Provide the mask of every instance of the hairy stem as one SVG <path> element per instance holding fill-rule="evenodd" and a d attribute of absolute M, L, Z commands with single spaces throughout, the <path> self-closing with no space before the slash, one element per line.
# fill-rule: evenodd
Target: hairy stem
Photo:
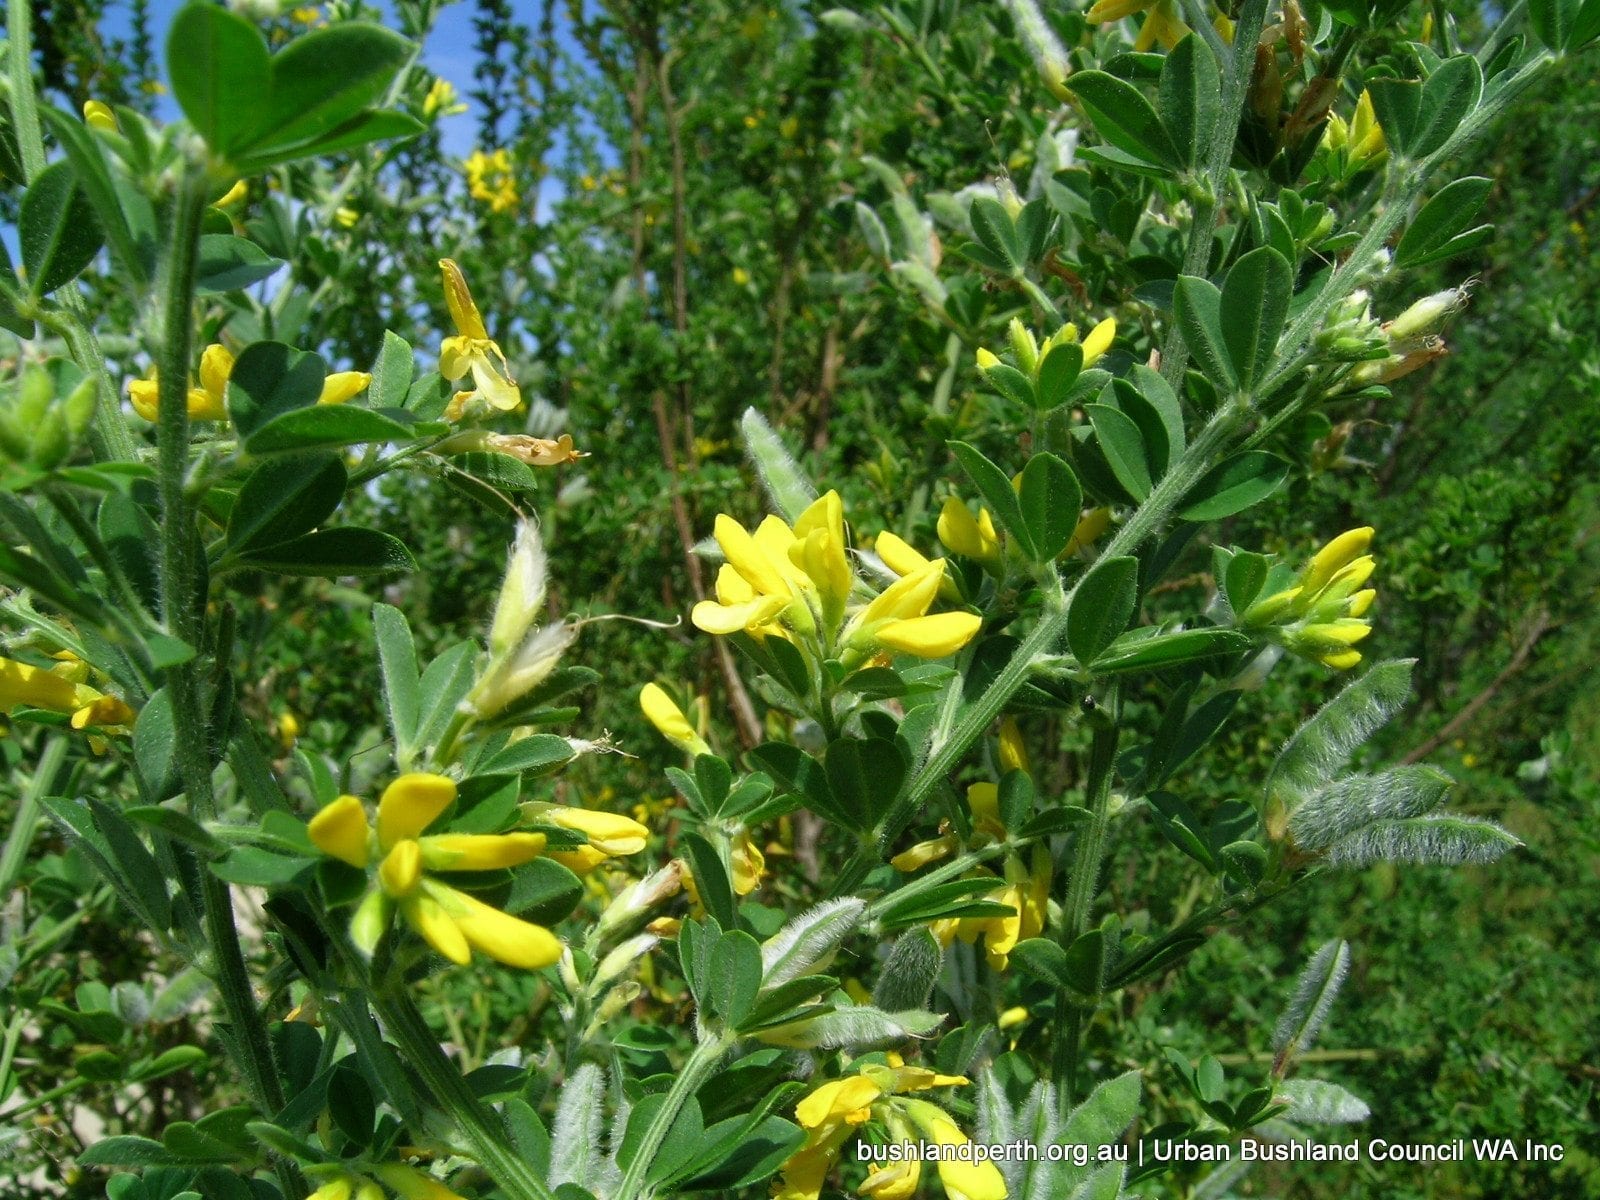
<path fill-rule="evenodd" d="M 709 1037 L 698 1044 L 675 1079 L 661 1107 L 646 1130 L 615 1194 L 615 1200 L 636 1200 L 645 1186 L 645 1176 L 683 1106 L 721 1061 L 732 1041 L 731 1035 L 721 1034 Z"/>

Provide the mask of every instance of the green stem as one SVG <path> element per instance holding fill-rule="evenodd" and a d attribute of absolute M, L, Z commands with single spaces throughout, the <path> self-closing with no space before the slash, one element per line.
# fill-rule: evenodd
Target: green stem
<path fill-rule="evenodd" d="M 870 903 L 864 913 L 865 920 L 874 920 L 881 909 L 892 903 L 897 904 L 950 880 L 958 878 L 971 868 L 1015 848 L 1009 843 L 999 843 L 976 850 L 967 851 L 955 859 L 934 869 Z"/>
<path fill-rule="evenodd" d="M 1222 111 L 1206 153 L 1202 176 L 1193 204 L 1188 240 L 1181 275 L 1203 276 L 1207 273 L 1213 237 L 1221 211 L 1221 202 L 1254 69 L 1254 50 L 1263 29 L 1268 5 L 1267 0 L 1246 0 L 1238 21 L 1230 60 L 1223 64 L 1228 70 L 1224 83 Z M 1179 386 L 1188 361 L 1188 348 L 1177 321 L 1171 323 L 1161 355 L 1161 375 L 1170 385 Z"/>
<path fill-rule="evenodd" d="M 662 1104 L 646 1130 L 615 1194 L 614 1200 L 635 1200 L 645 1185 L 645 1176 L 683 1106 L 721 1061 L 733 1039 L 729 1034 L 717 1034 L 698 1044 L 675 1079 Z"/>
<path fill-rule="evenodd" d="M 1059 608 L 1045 615 L 981 695 L 968 706 L 953 714 L 934 731 L 930 752 L 877 829 L 879 848 L 886 848 L 920 810 L 927 798 L 1030 676 L 1038 660 L 1054 651 L 1064 633 L 1071 602 L 1082 576 Z M 1250 416 L 1247 404 L 1227 403 L 1215 413 L 1184 454 L 1105 547 L 1103 558 L 1131 554 L 1158 530 L 1197 481 L 1214 464 Z"/>
<path fill-rule="evenodd" d="M 30 183 L 44 168 L 46 164 L 32 71 L 31 0 L 8 0 L 7 34 L 11 89 L 10 105 L 17 144 L 25 181 Z"/>
<path fill-rule="evenodd" d="M 404 1055 L 405 1064 L 417 1072 L 440 1109 L 449 1115 L 468 1144 L 473 1158 L 484 1168 L 511 1200 L 553 1200 L 553 1194 L 511 1144 L 507 1131 L 491 1111 L 487 1110 L 446 1055 L 409 995 L 396 989 L 376 989 L 372 995 L 372 1004 Z"/>
<path fill-rule="evenodd" d="M 1090 715 L 1091 736 L 1085 798 L 1092 817 L 1077 835 L 1073 867 L 1069 880 L 1060 943 L 1068 950 L 1087 927 L 1096 889 L 1109 823 L 1109 799 L 1120 729 L 1120 689 L 1113 683 L 1107 711 Z M 1067 1017 L 1054 1046 L 1054 1076 L 1058 1083 L 1059 1108 L 1064 1118 L 1076 1100 L 1083 1014 L 1062 989 L 1057 996 L 1057 1012 Z"/>
<path fill-rule="evenodd" d="M 157 429 L 159 491 L 162 511 L 160 570 L 163 620 L 168 632 L 200 650 L 203 644 L 202 614 L 198 606 L 193 516 L 184 486 L 189 450 L 187 387 L 193 332 L 193 300 L 201 221 L 206 199 L 205 174 L 192 168 L 185 172 L 174 200 L 173 231 L 165 286 Z M 255 1004 L 250 977 L 237 932 L 229 887 L 203 868 L 198 871 L 211 968 L 230 1027 L 228 1043 L 238 1060 L 251 1101 L 267 1117 L 275 1116 L 285 1104 L 264 1017 Z M 212 787 L 214 756 L 201 688 L 202 654 L 166 671 L 166 685 L 172 704 L 177 762 L 192 815 L 201 822 L 216 819 L 216 802 Z M 293 1164 L 282 1160 L 275 1164 L 288 1196 L 304 1195 L 305 1186 Z"/>

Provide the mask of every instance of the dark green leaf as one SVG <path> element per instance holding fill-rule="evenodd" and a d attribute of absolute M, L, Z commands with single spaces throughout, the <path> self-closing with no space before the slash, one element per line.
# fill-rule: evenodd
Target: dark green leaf
<path fill-rule="evenodd" d="M 271 59 L 270 100 L 263 107 L 258 96 L 252 110 L 253 126 L 237 147 L 254 159 L 325 139 L 379 100 L 410 52 L 410 44 L 396 33 L 376 24 L 343 21 L 296 38 Z"/>
<path fill-rule="evenodd" d="M 1178 515 L 1182 520 L 1194 522 L 1216 520 L 1233 515 L 1267 498 L 1281 486 L 1287 477 L 1289 464 L 1273 455 L 1258 451 L 1247 451 L 1226 460 L 1206 473 L 1189 492 Z"/>
<path fill-rule="evenodd" d="M 18 220 L 18 241 L 31 292 L 46 296 L 78 275 L 92 260 L 102 244 L 102 233 L 93 207 L 79 185 L 69 162 L 56 162 L 38 174 L 22 198 Z"/>
<path fill-rule="evenodd" d="M 251 241 L 231 235 L 207 234 L 200 237 L 199 258 L 196 270 L 196 286 L 200 294 L 218 294 L 241 289 L 269 277 L 285 264 L 282 260 L 271 257 Z"/>
<path fill-rule="evenodd" d="M 309 408 L 317 404 L 326 376 L 325 364 L 319 356 L 302 352 L 279 342 L 258 342 L 249 346 L 238 356 L 230 376 L 226 394 L 229 413 L 241 437 L 246 439 L 275 418 L 296 410 Z"/>
<path fill-rule="evenodd" d="M 230 551 L 238 555 L 254 548 L 285 542 L 314 530 L 333 514 L 343 498 L 348 475 L 341 459 L 336 454 L 312 454 L 303 456 L 287 457 L 262 464 L 247 478 L 230 513 L 227 535 Z"/>
<path fill-rule="evenodd" d="M 1102 137 L 1113 146 L 1150 164 L 1176 168 L 1184 164 L 1151 104 L 1136 87 L 1101 71 L 1080 71 L 1069 78 L 1067 85 L 1077 96 Z"/>
<path fill-rule="evenodd" d="M 964 442 L 952 441 L 949 446 L 963 469 L 974 483 L 1001 527 L 1012 536 L 1030 558 L 1036 557 L 1016 492 L 1004 472 L 974 447 Z"/>
<path fill-rule="evenodd" d="M 1160 114 L 1162 123 L 1169 134 L 1183 166 L 1194 167 L 1202 163 L 1209 148 L 1220 116 L 1222 91 L 1218 66 L 1210 48 L 1200 34 L 1190 33 L 1165 58 L 1159 84 Z"/>
<path fill-rule="evenodd" d="M 1091 404 L 1084 408 L 1093 428 L 1101 450 L 1118 482 L 1138 501 L 1142 501 L 1151 493 L 1152 481 L 1144 439 L 1137 424 L 1120 410 L 1105 404 Z"/>
<path fill-rule="evenodd" d="M 1239 652 L 1249 648 L 1251 641 L 1246 635 L 1226 629 L 1194 629 L 1134 639 L 1137 633 L 1125 635 L 1110 645 L 1094 662 L 1095 674 L 1125 673 L 1142 670 L 1160 670 L 1181 664 Z"/>
<path fill-rule="evenodd" d="M 412 570 L 417 565 L 405 545 L 392 535 L 375 530 L 356 527 L 341 527 L 317 531 L 289 541 L 257 549 L 240 557 L 241 565 L 286 575 L 318 577 L 365 576 Z"/>
<path fill-rule="evenodd" d="M 347 405 L 318 405 L 284 413 L 256 429 L 246 440 L 246 449 L 253 454 L 270 454 L 292 452 L 316 448 L 404 440 L 413 436 L 409 428 L 373 410 Z"/>
<path fill-rule="evenodd" d="M 259 121 L 264 99 L 272 93 L 272 69 L 264 37 L 252 22 L 217 5 L 194 3 L 182 8 L 173 19 L 167 42 L 168 72 L 174 94 L 187 119 L 219 155 L 226 157 L 235 149 L 250 126 Z"/>
<path fill-rule="evenodd" d="M 1174 289 L 1175 316 L 1187 346 L 1206 376 L 1222 390 L 1230 392 L 1237 389 L 1238 383 L 1222 320 L 1222 292 L 1207 280 L 1189 276 L 1179 276 Z"/>
<path fill-rule="evenodd" d="M 1030 458 L 1022 473 L 1019 500 L 1023 518 L 1038 562 L 1051 561 L 1064 550 L 1076 526 L 1082 507 L 1082 489 L 1070 468 L 1061 458 L 1042 451 Z"/>
<path fill-rule="evenodd" d="M 1067 640 L 1072 653 L 1082 665 L 1088 666 L 1121 634 L 1136 611 L 1138 570 L 1137 560 L 1127 556 L 1101 559 L 1080 582 L 1073 595 L 1067 621 Z"/>
<path fill-rule="evenodd" d="M 1472 248 L 1479 238 L 1487 236 L 1488 225 L 1468 230 L 1492 187 L 1492 181 L 1484 177 L 1468 177 L 1451 182 L 1430 199 L 1404 233 L 1396 250 L 1395 266 L 1409 268 L 1442 260 Z"/>
<path fill-rule="evenodd" d="M 1276 249 L 1264 246 L 1245 254 L 1230 270 L 1221 295 L 1220 314 L 1225 342 L 1238 386 L 1248 391 L 1270 363 L 1286 319 L 1293 290 L 1293 273 L 1290 265 Z"/>
<path fill-rule="evenodd" d="M 65 153 L 85 198 L 94 210 L 100 229 L 104 232 L 121 269 L 135 282 L 142 285 L 149 282 L 152 263 L 152 247 L 139 244 L 124 212 L 117 188 L 108 169 L 99 143 L 82 121 L 46 104 L 40 111 Z"/>

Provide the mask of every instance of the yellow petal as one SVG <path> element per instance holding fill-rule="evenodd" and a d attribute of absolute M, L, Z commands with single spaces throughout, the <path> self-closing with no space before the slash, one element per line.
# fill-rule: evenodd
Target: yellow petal
<path fill-rule="evenodd" d="M 757 543 L 754 537 L 737 522 L 724 514 L 718 514 L 714 524 L 714 537 L 723 551 L 728 564 L 733 567 L 758 594 L 781 597 L 786 601 L 793 596 L 790 588 L 771 560 Z"/>
<path fill-rule="evenodd" d="M 469 363 L 478 394 L 494 409 L 504 412 L 513 411 L 521 405 L 520 389 L 485 353 L 473 355 Z M 498 352 L 498 348 L 492 341 L 489 346 Z"/>
<path fill-rule="evenodd" d="M 1352 649 L 1320 655 L 1319 660 L 1325 665 L 1336 670 L 1347 670 L 1358 664 L 1362 658 L 1361 652 Z"/>
<path fill-rule="evenodd" d="M 1313 595 L 1329 582 L 1335 573 L 1364 554 L 1370 544 L 1375 531 L 1372 527 L 1360 527 L 1341 534 L 1330 541 L 1315 554 L 1307 566 L 1300 582 L 1305 594 Z"/>
<path fill-rule="evenodd" d="M 417 838 L 455 800 L 456 784 L 446 777 L 429 773 L 409 773 L 396 778 L 385 790 L 378 805 L 377 826 L 380 847 L 387 850 L 401 840 Z"/>
<path fill-rule="evenodd" d="M 80 706 L 76 685 L 49 670 L 5 658 L 0 658 L 0 708 L 8 709 L 15 705 L 49 709 L 61 712 L 73 712 Z"/>
<path fill-rule="evenodd" d="M 1006 1200 L 1007 1190 L 1003 1177 L 992 1162 L 966 1162 L 957 1160 L 938 1162 L 938 1172 L 948 1200 Z M 941 1146 L 967 1144 L 969 1140 L 949 1115 L 936 1106 L 925 1101 L 907 1100 L 902 1103 L 906 1113 L 926 1138 Z"/>
<path fill-rule="evenodd" d="M 951 834 L 918 843 L 890 859 L 890 864 L 895 870 L 907 873 L 914 872 L 931 863 L 948 856 L 958 845 L 957 839 Z"/>
<path fill-rule="evenodd" d="M 439 902 L 430 895 L 419 894 L 406 899 L 401 906 L 401 914 L 407 922 L 437 953 L 458 965 L 465 965 L 471 960 L 468 940 L 454 919 Z"/>
<path fill-rule="evenodd" d="M 1096 325 L 1085 338 L 1083 342 L 1083 363 L 1085 368 L 1089 367 L 1101 357 L 1110 347 L 1114 340 L 1117 326 L 1115 318 L 1107 318 Z"/>
<path fill-rule="evenodd" d="M 414 892 L 421 880 L 421 852 L 418 842 L 407 839 L 399 842 L 387 853 L 378 868 L 378 878 L 385 892 L 392 898 L 401 899 Z"/>
<path fill-rule="evenodd" d="M 234 355 L 218 342 L 207 346 L 201 357 L 199 374 L 202 388 L 220 407 L 225 395 L 225 390 L 235 364 Z"/>
<path fill-rule="evenodd" d="M 741 896 L 748 895 L 760 885 L 765 873 L 765 856 L 747 835 L 739 836 L 733 843 L 730 856 L 733 892 Z"/>
<path fill-rule="evenodd" d="M 649 831 L 647 827 L 627 816 L 572 807 L 553 806 L 539 813 L 540 818 L 558 826 L 581 833 L 587 838 L 590 846 L 610 856 L 629 855 L 643 850 L 648 841 Z"/>
<path fill-rule="evenodd" d="M 454 381 L 463 378 L 471 370 L 471 361 L 474 351 L 470 340 L 464 337 L 448 337 L 442 340 L 438 365 L 440 373 L 446 380 Z"/>
<path fill-rule="evenodd" d="M 334 372 L 327 376 L 317 402 L 320 405 L 343 404 L 362 392 L 370 385 L 372 377 L 370 373 L 355 371 Z"/>
<path fill-rule="evenodd" d="M 670 742 L 693 754 L 707 753 L 708 746 L 663 688 L 651 682 L 640 691 L 640 703 L 643 713 L 655 728 Z"/>
<path fill-rule="evenodd" d="M 146 421 L 155 422 L 158 416 L 158 406 L 159 386 L 157 380 L 153 377 L 149 379 L 130 380 L 127 385 L 127 391 L 135 412 Z"/>
<path fill-rule="evenodd" d="M 875 633 L 878 645 L 923 658 L 940 658 L 954 653 L 971 641 L 981 628 L 982 620 L 976 613 L 954 612 L 894 621 L 879 628 Z"/>
<path fill-rule="evenodd" d="M 373 1174 L 404 1200 L 464 1200 L 461 1196 L 430 1175 L 400 1163 L 379 1164 L 372 1168 Z"/>
<path fill-rule="evenodd" d="M 870 1164 L 868 1176 L 858 1187 L 859 1194 L 871 1197 L 875 1200 L 908 1200 L 915 1195 L 920 1180 L 921 1162 L 915 1158 L 909 1158 L 883 1167 Z"/>
<path fill-rule="evenodd" d="M 991 782 L 979 782 L 969 785 L 967 791 L 967 804 L 975 828 L 992 834 L 997 832 L 1003 838 L 1004 828 L 1000 820 L 998 805 L 998 786 Z"/>
<path fill-rule="evenodd" d="M 326 854 L 341 860 L 358 869 L 366 869 L 369 859 L 369 827 L 365 811 L 359 799 L 345 794 L 324 807 L 310 820 L 308 831 L 312 842 Z"/>
<path fill-rule="evenodd" d="M 532 970 L 552 965 L 561 958 L 562 942 L 547 929 L 512 916 L 459 891 L 429 881 L 425 888 L 450 915 L 456 927 L 472 947 L 507 965 Z"/>
<path fill-rule="evenodd" d="M 193 421 L 226 421 L 228 416 L 222 394 L 218 393 L 214 394 L 201 387 L 189 387 L 187 394 L 187 401 L 186 405 L 189 418 Z"/>
<path fill-rule="evenodd" d="M 115 132 L 118 127 L 113 110 L 105 103 L 95 100 L 84 101 L 82 108 L 84 123 L 91 128 L 103 132 Z"/>
<path fill-rule="evenodd" d="M 440 260 L 446 303 L 453 322 L 459 334 L 467 338 L 487 340 L 489 336 L 460 268 L 453 260 L 447 258 Z"/>
<path fill-rule="evenodd" d="M 797 1121 L 806 1128 L 818 1128 L 830 1117 L 843 1117 L 868 1107 L 883 1095 L 883 1090 L 876 1082 L 859 1075 L 854 1075 L 825 1083 L 800 1100 L 795 1109 Z"/>
<path fill-rule="evenodd" d="M 698 602 L 691 612 L 691 622 L 704 632 L 723 636 L 758 627 L 771 621 L 787 608 L 788 602 L 784 597 L 766 595 L 742 604 L 725 605 L 709 600 Z"/>
<path fill-rule="evenodd" d="M 445 834 L 424 837 L 419 840 L 423 864 L 428 870 L 465 871 L 493 870 L 521 865 L 539 856 L 545 848 L 547 837 L 539 833 L 515 832 L 501 835 Z"/>
<path fill-rule="evenodd" d="M 919 617 L 925 613 L 937 595 L 944 575 L 944 559 L 928 563 L 926 567 L 903 577 L 887 587 L 864 608 L 851 623 L 853 628 L 869 631 L 880 621 Z"/>
<path fill-rule="evenodd" d="M 879 535 L 874 544 L 873 548 L 885 565 L 898 575 L 905 576 L 930 566 L 929 559 L 892 532 L 886 531 Z"/>
<path fill-rule="evenodd" d="M 1370 608 L 1377 594 L 1375 589 L 1366 589 L 1355 593 L 1350 597 L 1346 604 L 1346 615 L 1353 618 L 1362 617 Z"/>
<path fill-rule="evenodd" d="M 731 605 L 748 603 L 756 598 L 756 591 L 731 564 L 724 563 L 719 566 L 715 584 L 715 594 L 718 601 L 725 605 Z"/>
<path fill-rule="evenodd" d="M 585 875 L 609 857 L 604 852 L 591 846 L 585 845 L 570 850 L 550 851 L 546 856 L 578 875 Z"/>

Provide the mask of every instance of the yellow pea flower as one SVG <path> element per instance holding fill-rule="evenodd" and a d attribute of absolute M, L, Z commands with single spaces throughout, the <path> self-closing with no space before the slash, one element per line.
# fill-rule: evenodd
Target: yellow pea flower
<path fill-rule="evenodd" d="M 637 853 L 645 848 L 650 833 L 647 827 L 631 818 L 617 814 L 542 802 L 533 802 L 521 806 L 525 819 L 554 825 L 583 835 L 588 843 L 571 850 L 552 851 L 547 855 L 579 874 L 584 874 L 608 859 Z"/>
<path fill-rule="evenodd" d="M 190 384 L 187 395 L 187 407 L 190 421 L 227 421 L 225 391 L 234 363 L 233 355 L 223 345 L 213 343 L 206 348 L 201 357 L 198 386 Z M 159 412 L 159 375 L 153 367 L 147 379 L 130 381 L 127 390 L 134 409 L 144 420 L 156 422 Z"/>
<path fill-rule="evenodd" d="M 976 518 L 965 503 L 955 497 L 948 497 L 942 506 L 936 529 L 939 541 L 954 553 L 988 564 L 998 563 L 1000 556 L 1000 541 L 987 508 L 980 508 Z"/>
<path fill-rule="evenodd" d="M 100 101 L 91 99 L 84 102 L 82 109 L 84 123 L 90 128 L 99 132 L 118 132 L 118 126 L 115 115 L 110 106 Z"/>
<path fill-rule="evenodd" d="M 759 886 L 766 873 L 765 857 L 747 833 L 740 833 L 733 841 L 730 855 L 732 888 L 735 894 L 742 896 L 750 894 Z"/>
<path fill-rule="evenodd" d="M 219 208 L 228 208 L 245 200 L 248 196 L 248 186 L 244 180 L 240 179 L 233 184 L 228 191 L 213 203 L 212 207 Z"/>
<path fill-rule="evenodd" d="M 1004 1180 L 994 1163 L 942 1158 L 937 1164 L 937 1169 L 948 1200 L 1005 1200 L 1008 1194 Z M 920 1100 L 906 1100 L 901 1102 L 906 1115 L 926 1139 L 940 1146 L 963 1146 L 970 1141 L 945 1111 L 932 1103 Z"/>
<path fill-rule="evenodd" d="M 10 712 L 13 708 L 24 707 L 48 710 L 70 715 L 71 728 L 80 730 L 91 727 L 120 730 L 132 723 L 136 714 L 123 700 L 100 691 L 73 675 L 88 676 L 75 660 L 54 668 L 39 667 L 0 656 L 0 711 Z"/>
<path fill-rule="evenodd" d="M 639 699 L 643 713 L 660 734 L 669 741 L 691 755 L 710 753 L 709 746 L 666 692 L 658 684 L 650 683 L 641 690 Z"/>
<path fill-rule="evenodd" d="M 1007 716 L 1001 719 L 998 737 L 998 758 L 1002 773 L 1013 771 L 1029 772 L 1030 766 L 1025 744 L 1019 727 L 1014 717 Z"/>
<path fill-rule="evenodd" d="M 954 834 L 945 834 L 939 837 L 918 843 L 890 859 L 890 864 L 895 870 L 910 874 L 946 857 L 959 848 L 960 843 Z"/>
<path fill-rule="evenodd" d="M 438 953 L 461 966 L 467 963 L 474 948 L 507 965 L 536 970 L 559 959 L 562 944 L 550 931 L 503 912 L 428 876 L 427 872 L 495 870 L 524 864 L 542 853 L 547 839 L 542 834 L 519 832 L 504 834 L 426 834 L 427 828 L 456 800 L 456 784 L 445 776 L 412 772 L 391 782 L 380 797 L 375 825 L 369 825 L 361 800 L 347 794 L 329 803 L 312 818 L 307 833 L 320 851 L 364 871 L 376 860 L 376 883 L 361 902 L 351 923 L 352 938 L 363 952 L 371 954 L 396 912 Z"/>
<path fill-rule="evenodd" d="M 327 374 L 317 402 L 320 405 L 333 405 L 344 404 L 368 388 L 372 378 L 370 373 L 358 371 L 344 371 Z"/>
<path fill-rule="evenodd" d="M 514 210 L 520 202 L 520 196 L 516 187 L 512 163 L 508 151 L 502 148 L 488 154 L 476 149 L 463 163 L 463 170 L 467 178 L 470 196 L 488 203 L 492 212 L 497 214 Z"/>
<path fill-rule="evenodd" d="M 434 80 L 423 100 L 423 113 L 425 118 L 432 119 L 438 116 L 449 116 L 462 114 L 468 111 L 468 106 L 464 103 L 459 103 L 456 88 L 448 81 L 440 77 Z"/>
<path fill-rule="evenodd" d="M 454 261 L 447 258 L 440 261 L 447 307 L 457 332 L 455 336 L 445 338 L 441 346 L 439 365 L 440 373 L 453 382 L 472 375 L 474 389 L 457 392 L 446 409 L 446 418 L 453 422 L 484 409 L 506 412 L 516 409 L 521 403 L 520 391 L 509 375 L 509 366 L 499 346 L 489 335 L 462 273 Z"/>
<path fill-rule="evenodd" d="M 1361 527 L 1341 533 L 1317 551 L 1302 569 L 1292 587 L 1282 588 L 1252 603 L 1237 619 L 1242 628 L 1266 631 L 1288 649 L 1337 670 L 1347 670 L 1361 661 L 1362 655 L 1352 647 L 1371 634 L 1371 622 L 1365 618 L 1376 597 L 1376 590 L 1364 587 L 1375 570 L 1375 559 L 1367 552 L 1375 532 L 1371 527 Z"/>

